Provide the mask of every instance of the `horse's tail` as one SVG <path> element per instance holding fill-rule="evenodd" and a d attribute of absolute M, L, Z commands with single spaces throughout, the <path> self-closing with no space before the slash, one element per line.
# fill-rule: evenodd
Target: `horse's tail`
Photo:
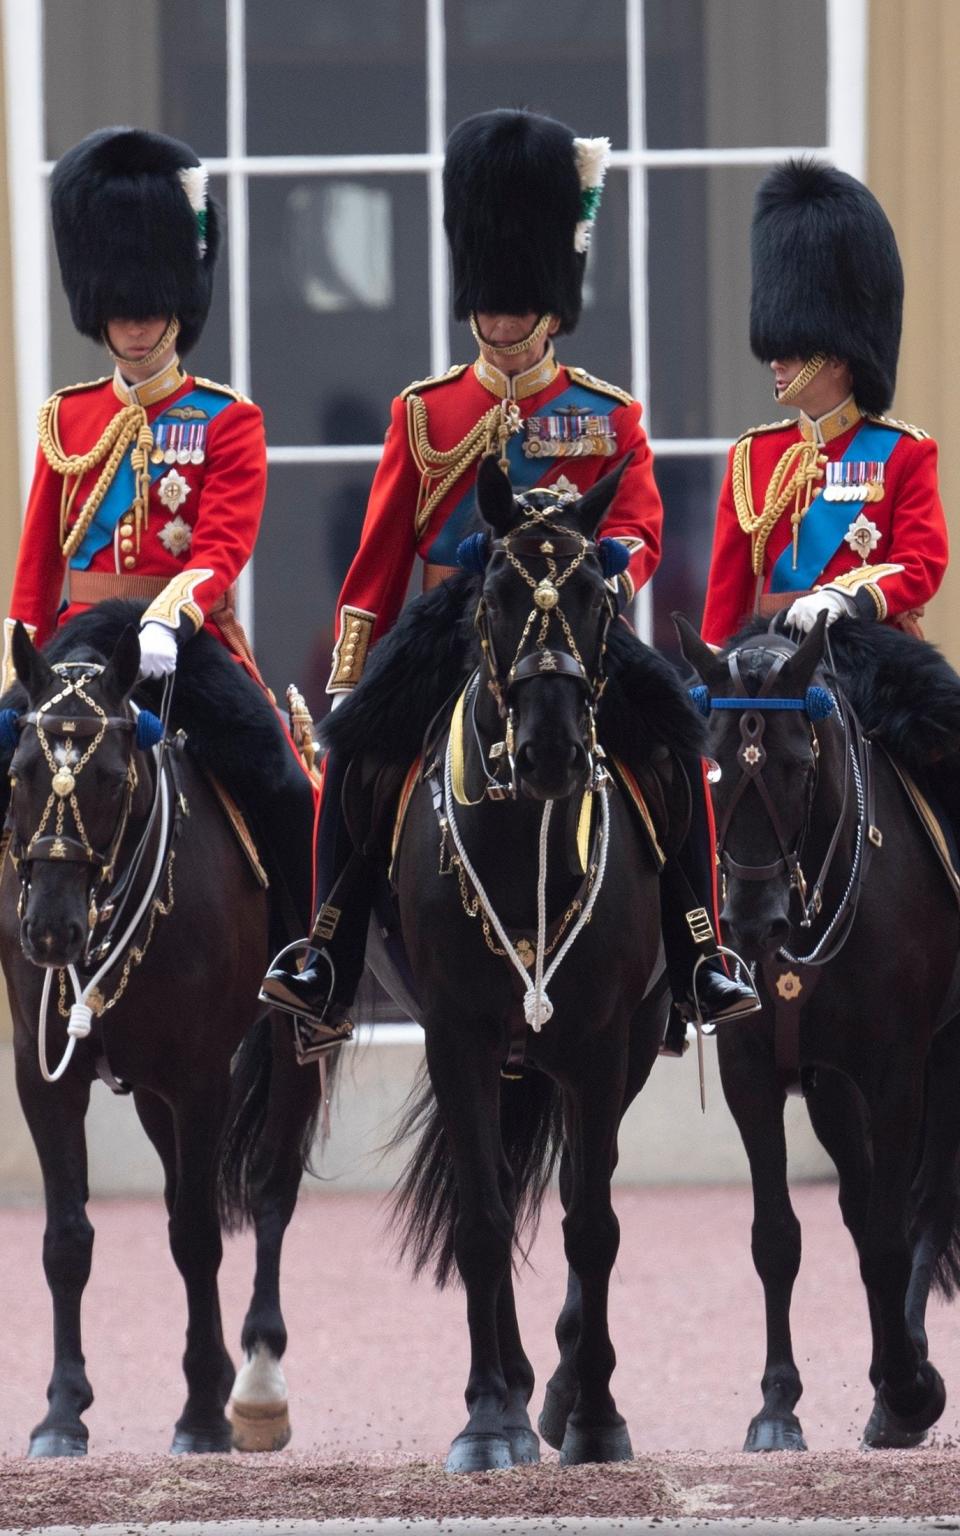
<path fill-rule="evenodd" d="M 293 1149 L 302 1170 L 308 1167 L 322 1105 L 319 1073 L 308 1067 L 301 1068 L 292 1062 L 293 1044 L 285 1025 L 276 1030 L 273 1017 L 267 1014 L 247 1032 L 234 1058 L 230 1098 L 219 1150 L 217 1185 L 217 1200 L 220 1223 L 226 1232 L 237 1232 L 255 1220 L 258 1196 L 274 1167 L 289 1166 L 286 1137 L 297 1137 L 298 1146 Z M 308 1072 L 312 1092 L 308 1099 L 301 1091 L 294 1094 L 285 1091 L 283 1079 L 290 1072 L 296 1075 L 298 1088 L 303 1084 L 300 1073 Z M 337 1048 L 327 1059 L 326 1081 L 328 1093 L 332 1090 L 341 1052 Z M 290 1052 L 291 1061 L 277 1073 L 276 1051 Z"/>
<path fill-rule="evenodd" d="M 390 1146 L 395 1146 L 417 1134 L 419 1138 L 412 1159 L 393 1191 L 393 1223 L 399 1231 L 401 1255 L 411 1258 L 417 1275 L 433 1261 L 436 1284 L 443 1288 L 455 1272 L 454 1233 L 459 1206 L 455 1176 L 444 1129 L 425 1065 L 421 1070 Z M 526 1069 L 519 1079 L 501 1079 L 500 1124 L 503 1147 L 513 1172 L 516 1192 L 515 1243 L 525 1257 L 536 1230 L 542 1199 L 562 1147 L 563 1125 L 560 1093 L 553 1081 L 537 1070 Z"/>
<path fill-rule="evenodd" d="M 919 1163 L 911 1194 L 910 1238 L 913 1245 L 920 1243 L 932 1260 L 931 1287 L 947 1300 L 954 1300 L 960 1292 L 960 1167 L 955 1154 L 956 1093 L 960 1083 L 960 1020 L 955 1019 L 934 1036 L 926 1070 L 923 1134 Z"/>

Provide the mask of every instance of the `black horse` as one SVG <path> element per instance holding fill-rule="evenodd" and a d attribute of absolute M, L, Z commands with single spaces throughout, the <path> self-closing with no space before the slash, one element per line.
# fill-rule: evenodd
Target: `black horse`
<path fill-rule="evenodd" d="M 582 497 L 535 491 L 515 499 L 506 477 L 490 457 L 477 474 L 477 500 L 486 531 L 474 536 L 472 559 L 481 576 L 436 601 L 467 607 L 479 638 L 478 663 L 446 725 L 432 735 L 405 814 L 392 869 L 401 927 L 425 1034 L 429 1080 L 404 1129 L 422 1135 L 399 1189 L 397 1214 L 418 1271 L 434 1260 L 439 1285 L 458 1269 L 466 1290 L 472 1361 L 465 1393 L 469 1420 L 453 1441 L 446 1464 L 449 1471 L 475 1471 L 537 1460 L 540 1446 L 527 1414 L 535 1377 L 520 1340 L 511 1267 L 518 1232 L 534 1220 L 558 1153 L 570 1284 L 557 1332 L 562 1357 L 548 1388 L 540 1430 L 568 1464 L 630 1457 L 630 1437 L 609 1389 L 615 1358 L 608 1328 L 608 1285 L 620 1238 L 610 1195 L 620 1118 L 649 1075 L 662 1035 L 668 999 L 659 986 L 660 918 L 657 853 L 622 791 L 613 787 L 597 744 L 596 713 L 610 650 L 650 656 L 616 619 L 595 530 L 617 486 L 613 474 Z M 364 714 L 381 725 L 393 660 L 407 674 L 406 701 L 418 692 L 410 651 L 423 616 L 416 611 L 409 627 L 381 642 L 370 677 L 333 720 L 329 733 L 341 751 L 362 747 Z M 689 748 L 699 733 L 678 688 L 656 673 L 665 708 L 645 746 L 649 755 L 671 730 Z M 623 727 L 628 732 L 650 718 L 641 707 Z"/>
<path fill-rule="evenodd" d="M 21 684 L 7 696 L 1 724 L 14 751 L 6 854 L 0 884 L 0 953 L 13 1015 L 17 1087 L 42 1168 L 47 1214 L 43 1259 L 54 1311 L 54 1363 L 46 1415 L 30 1435 L 31 1456 L 84 1455 L 89 1435 L 81 1416 L 93 1400 L 81 1344 L 81 1298 L 91 1267 L 93 1231 L 85 1211 L 88 1195 L 84 1118 L 94 1077 L 132 1089 L 138 1116 L 163 1161 L 171 1252 L 185 1282 L 189 1318 L 184 1367 L 188 1394 L 172 1440 L 175 1452 L 229 1451 L 232 1429 L 224 1412 L 235 1379 L 222 1331 L 217 1282 L 222 1246 L 215 1191 L 219 1143 L 228 1112 L 266 1126 L 269 1155 L 260 1152 L 250 1173 L 258 1240 L 256 1284 L 242 1339 L 247 1358 L 234 1390 L 235 1443 L 246 1449 L 273 1449 L 290 1435 L 280 1360 L 286 1341 L 278 1291 L 280 1247 L 297 1195 L 303 1156 L 319 1105 L 318 1076 L 295 1067 L 287 1025 L 264 1018 L 243 1049 L 235 1103 L 231 1106 L 231 1059 L 261 1009 L 255 1000 L 268 949 L 268 900 L 205 773 L 177 741 L 160 748 L 160 721 L 130 704 L 139 664 L 139 639 L 126 604 L 109 604 L 74 621 L 41 654 L 18 625 L 13 654 Z M 218 732 L 229 752 L 234 729 L 242 739 L 237 668 L 216 641 L 202 633 L 183 650 L 174 698 L 193 699 L 197 729 Z M 251 1061 L 271 1091 L 257 1104 L 245 1094 Z M 256 749 L 269 764 L 270 731 Z M 90 646 L 113 635 L 113 654 Z M 303 837 L 312 832 L 308 794 Z"/>
<path fill-rule="evenodd" d="M 756 625 L 717 656 L 679 619 L 684 653 L 703 681 L 696 694 L 710 721 L 710 749 L 722 768 L 716 791 L 719 842 L 726 889 L 722 918 L 732 944 L 759 967 L 763 1013 L 717 1033 L 723 1091 L 745 1143 L 754 1189 L 753 1258 L 765 1292 L 767 1332 L 762 1408 L 748 1427 L 746 1451 L 806 1449 L 794 1408 L 803 1390 L 792 1349 L 788 1309 L 801 1255 L 800 1229 L 788 1195 L 783 1115 L 786 1088 L 799 1075 L 814 1131 L 838 1167 L 840 1210 L 855 1242 L 869 1306 L 873 1345 L 869 1376 L 876 1395 L 862 1441 L 866 1448 L 916 1446 L 944 1410 L 944 1383 L 928 1357 L 924 1312 L 933 1282 L 951 1295 L 957 1280 L 960 1029 L 957 978 L 960 919 L 950 880 L 910 803 L 884 741 L 903 755 L 941 759 L 960 744 L 960 684 L 933 648 L 883 627 L 841 620 L 831 632 L 836 667 L 821 672 L 826 630 L 822 617 L 801 645 Z"/>

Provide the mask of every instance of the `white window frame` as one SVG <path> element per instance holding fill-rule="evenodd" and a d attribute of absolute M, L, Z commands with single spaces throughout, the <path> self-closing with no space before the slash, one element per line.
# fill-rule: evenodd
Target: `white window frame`
<path fill-rule="evenodd" d="M 442 161 L 445 132 L 445 45 L 443 0 L 425 0 L 427 68 L 427 148 L 423 154 L 251 156 L 246 151 L 245 17 L 243 0 L 226 0 L 227 106 L 226 156 L 208 161 L 209 172 L 227 178 L 230 315 L 231 384 L 244 393 L 250 393 L 248 177 L 426 172 L 428 190 L 431 371 L 440 373 L 449 365 L 447 260 L 442 221 Z M 628 101 L 628 148 L 613 152 L 612 165 L 627 170 L 630 196 L 630 314 L 633 393 L 649 408 L 650 382 L 647 310 L 647 177 L 651 169 L 769 165 L 795 154 L 814 153 L 863 178 L 866 142 L 868 0 L 827 0 L 827 134 L 825 144 L 776 147 L 656 150 L 645 143 L 643 0 L 625 0 Z M 44 159 L 42 0 L 2 0 L 14 292 L 15 365 L 22 502 L 26 503 L 35 453 L 37 408 L 50 392 L 48 274 L 44 253 L 48 163 Z M 375 463 L 383 445 L 277 445 L 267 448 L 271 464 Z M 726 438 L 652 438 L 654 456 L 725 455 Z M 252 562 L 240 582 L 240 615 L 250 633 L 253 619 Z M 638 620 L 641 633 L 649 636 L 653 624 L 650 585 L 640 594 Z"/>

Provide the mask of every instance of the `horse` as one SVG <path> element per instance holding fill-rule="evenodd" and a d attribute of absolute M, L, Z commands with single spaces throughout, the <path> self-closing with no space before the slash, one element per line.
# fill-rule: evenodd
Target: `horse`
<path fill-rule="evenodd" d="M 932 1284 L 951 1296 L 957 1284 L 960 1014 L 957 893 L 908 799 L 902 776 L 885 745 L 908 755 L 925 735 L 941 757 L 946 745 L 937 707 L 952 715 L 954 752 L 960 742 L 960 684 L 933 648 L 884 626 L 841 619 L 827 635 L 823 615 L 801 644 L 757 621 L 717 655 L 678 617 L 683 654 L 701 680 L 694 697 L 709 719 L 709 750 L 721 768 L 715 796 L 725 896 L 721 918 L 730 943 L 760 972 L 763 1013 L 717 1032 L 722 1087 L 747 1152 L 755 1198 L 751 1253 L 766 1297 L 766 1357 L 761 1386 L 763 1404 L 746 1431 L 745 1451 L 807 1449 L 795 1408 L 803 1389 L 791 1342 L 789 1303 L 801 1256 L 800 1228 L 789 1198 L 783 1118 L 786 1091 L 800 1080 L 814 1131 L 837 1167 L 841 1214 L 856 1246 L 873 1335 L 869 1377 L 875 1398 L 861 1440 L 864 1449 L 916 1446 L 944 1411 L 945 1386 L 928 1353 L 925 1312 Z"/>
<path fill-rule="evenodd" d="M 277 1448 L 290 1436 L 281 1358 L 286 1341 L 278 1289 L 280 1251 L 319 1106 L 318 1078 L 295 1067 L 288 1026 L 262 1012 L 256 994 L 268 951 L 268 893 L 256 877 L 207 775 L 156 715 L 131 703 L 139 666 L 139 639 L 128 604 L 106 603 L 69 623 L 41 653 L 17 625 L 12 650 L 20 683 L 6 696 L 0 722 L 12 785 L 0 895 L 0 956 L 12 1006 L 17 1090 L 40 1161 L 47 1209 L 42 1261 L 53 1304 L 54 1358 L 46 1413 L 29 1436 L 31 1457 L 83 1456 L 89 1439 L 82 1415 L 93 1401 L 81 1341 L 81 1300 L 92 1262 L 84 1118 L 97 1073 L 116 1090 L 132 1091 L 136 1112 L 163 1165 L 171 1252 L 185 1284 L 188 1314 L 184 1367 L 187 1395 L 171 1444 L 177 1454 Z M 270 1151 L 251 1172 L 257 1231 L 257 1274 L 242 1337 L 246 1361 L 236 1377 L 223 1337 L 217 1282 L 223 1247 L 216 1200 L 220 1139 L 227 1122 L 252 1116 L 269 1130 Z M 171 712 L 191 696 L 199 733 L 220 704 L 234 713 L 207 725 L 232 750 L 231 725 L 243 741 L 242 694 L 234 661 L 213 638 L 201 632 L 182 649 Z M 268 1091 L 262 1101 L 250 1100 L 246 1088 L 253 1063 Z M 231 1060 L 241 1045 L 237 1083 L 231 1088 Z M 116 642 L 105 651 L 90 643 L 112 636 Z"/>
<path fill-rule="evenodd" d="M 362 684 L 326 726 L 326 743 L 355 752 L 378 731 L 384 740 L 420 698 L 433 698 L 426 678 L 438 648 L 423 639 L 423 618 L 433 604 L 475 614 L 476 667 L 429 741 L 401 816 L 391 875 L 425 1046 L 426 1082 L 399 1129 L 397 1141 L 418 1130 L 420 1139 L 394 1194 L 402 1247 L 420 1272 L 433 1261 L 440 1286 L 457 1270 L 465 1288 L 471 1356 L 466 1389 L 467 1423 L 453 1439 L 444 1465 L 451 1474 L 496 1469 L 539 1460 L 539 1440 L 528 1415 L 535 1375 L 522 1345 L 515 1304 L 512 1259 L 535 1222 L 557 1157 L 569 1284 L 557 1327 L 560 1361 L 548 1384 L 539 1430 L 567 1464 L 630 1458 L 630 1434 L 610 1391 L 615 1356 L 608 1325 L 608 1286 L 620 1239 L 611 1193 L 620 1118 L 647 1079 L 661 1044 L 668 1002 L 661 978 L 659 864 L 649 836 L 610 777 L 597 738 L 597 713 L 611 647 L 650 655 L 620 624 L 608 578 L 616 541 L 596 540 L 596 529 L 619 483 L 616 471 L 585 494 L 538 490 L 516 497 L 495 458 L 485 458 L 477 474 L 477 503 L 482 528 L 461 546 L 476 575 L 428 599 L 376 647 Z M 660 725 L 690 744 L 699 731 L 680 688 L 658 676 L 665 707 Z M 657 712 L 639 710 L 623 728 L 648 720 L 650 755 L 656 746 Z"/>

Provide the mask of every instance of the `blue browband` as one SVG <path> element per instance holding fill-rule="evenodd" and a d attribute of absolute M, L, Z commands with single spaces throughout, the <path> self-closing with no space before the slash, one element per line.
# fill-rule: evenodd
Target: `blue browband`
<path fill-rule="evenodd" d="M 827 689 L 817 686 L 810 686 L 803 697 L 711 697 L 709 690 L 704 684 L 689 688 L 690 699 L 701 714 L 708 715 L 714 709 L 736 710 L 741 713 L 757 710 L 783 711 L 787 710 L 804 711 L 812 721 L 827 718 L 834 711 L 834 698 Z"/>
<path fill-rule="evenodd" d="M 457 547 L 457 562 L 462 569 L 473 574 L 483 574 L 489 557 L 489 540 L 486 532 L 477 532 L 466 537 Z M 631 552 L 621 540 L 605 537 L 597 541 L 597 552 L 604 578 L 609 579 L 618 575 L 630 564 Z"/>

